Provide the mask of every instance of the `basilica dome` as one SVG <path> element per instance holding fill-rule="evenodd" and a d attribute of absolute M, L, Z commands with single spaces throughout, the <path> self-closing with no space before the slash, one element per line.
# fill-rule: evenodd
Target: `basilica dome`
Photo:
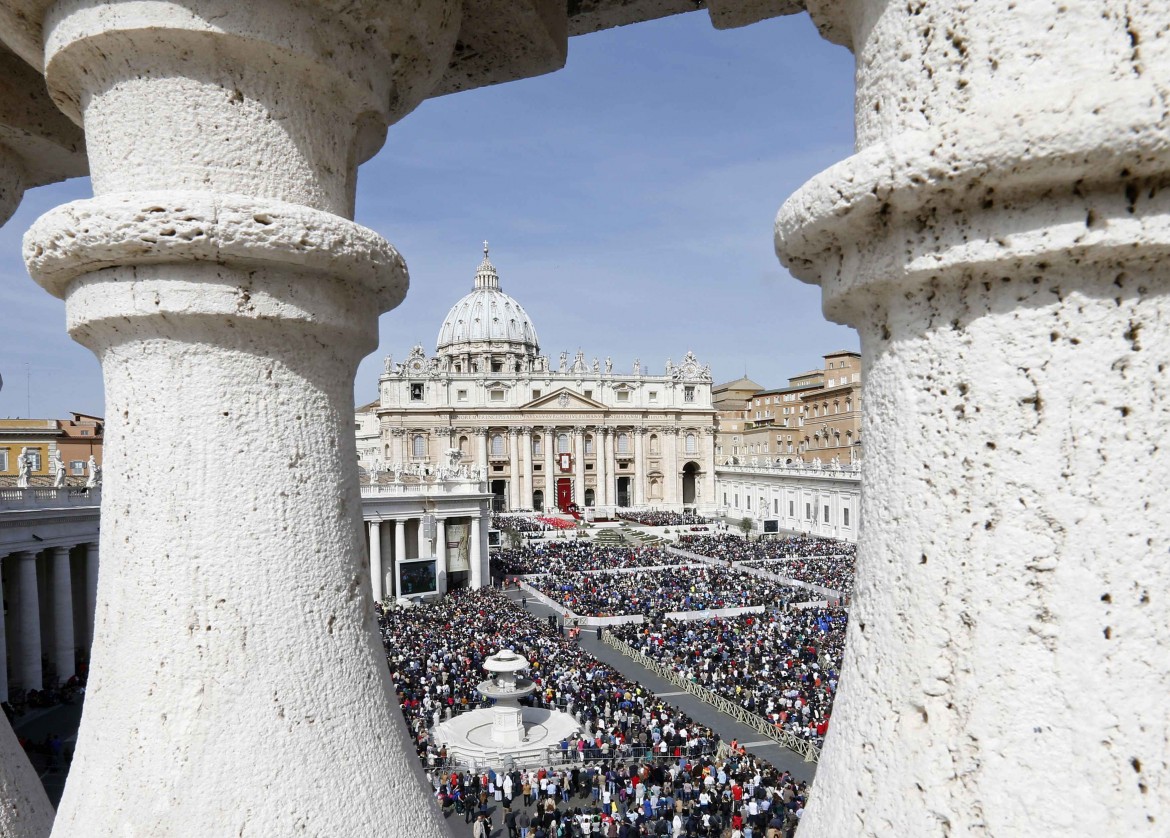
<path fill-rule="evenodd" d="M 540 350 L 535 328 L 529 316 L 518 302 L 500 289 L 498 275 L 488 256 L 488 246 L 484 243 L 484 257 L 477 270 L 473 290 L 457 302 L 448 313 L 439 331 L 436 348 L 439 354 L 449 355 L 467 352 L 492 351 L 535 356 Z"/>

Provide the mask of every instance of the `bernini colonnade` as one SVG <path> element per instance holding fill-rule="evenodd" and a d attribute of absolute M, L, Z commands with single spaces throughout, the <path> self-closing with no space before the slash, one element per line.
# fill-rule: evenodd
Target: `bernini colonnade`
<path fill-rule="evenodd" d="M 374 628 L 352 433 L 352 383 L 357 361 L 376 347 L 376 313 L 396 306 L 407 289 L 406 265 L 389 243 L 352 221 L 356 165 L 380 149 L 386 129 L 426 97 L 554 70 L 564 63 L 566 36 L 695 8 L 690 0 L 465 2 L 454 0 L 157 0 L 3 0 L 0 35 L 10 52 L 0 105 L 0 200 L 7 215 L 24 187 L 89 170 L 95 196 L 49 211 L 25 235 L 25 257 L 34 280 L 66 301 L 69 332 L 102 360 L 108 411 L 98 604 L 90 686 L 71 775 L 53 827 L 53 835 L 445 835 L 407 738 Z M 1170 691 L 1167 406 L 1167 205 L 1170 42 L 1163 2 L 991 0 L 974 4 L 808 0 L 822 34 L 856 54 L 857 151 L 788 198 L 775 223 L 779 258 L 798 278 L 821 284 L 828 316 L 859 328 L 864 358 L 864 531 L 842 688 L 801 836 L 1164 834 L 1170 814 L 1167 695 Z M 48 822 L 17 805 L 29 776 L 6 756 L 0 769 L 6 830 L 42 836 Z M 798 0 L 707 0 L 713 23 L 725 27 L 802 9 Z M 266 464 L 263 481 L 238 481 L 235 448 Z"/>

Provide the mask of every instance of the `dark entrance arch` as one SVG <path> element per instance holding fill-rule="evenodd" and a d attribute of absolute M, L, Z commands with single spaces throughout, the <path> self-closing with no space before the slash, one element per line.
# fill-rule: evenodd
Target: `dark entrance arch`
<path fill-rule="evenodd" d="M 697 477 L 700 471 L 699 465 L 693 461 L 688 463 L 683 467 L 682 478 L 682 501 L 685 506 L 694 505 L 696 502 L 696 495 Z"/>
<path fill-rule="evenodd" d="M 542 490 L 535 490 L 533 493 L 533 509 L 537 511 L 543 511 L 544 505 L 544 494 Z"/>
<path fill-rule="evenodd" d="M 505 479 L 492 480 L 490 488 L 493 496 L 492 501 L 492 510 L 498 512 L 507 510 L 506 492 L 507 490 L 507 483 Z"/>

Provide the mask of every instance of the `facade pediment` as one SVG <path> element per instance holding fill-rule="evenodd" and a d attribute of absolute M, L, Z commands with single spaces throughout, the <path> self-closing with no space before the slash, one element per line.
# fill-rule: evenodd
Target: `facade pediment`
<path fill-rule="evenodd" d="M 542 410 L 557 411 L 596 410 L 603 411 L 607 409 L 605 405 L 566 388 L 560 389 L 533 400 L 522 406 L 521 410 Z"/>

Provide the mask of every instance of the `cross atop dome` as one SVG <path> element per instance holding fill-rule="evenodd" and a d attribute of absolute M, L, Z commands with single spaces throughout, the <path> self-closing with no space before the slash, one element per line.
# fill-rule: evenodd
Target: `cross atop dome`
<path fill-rule="evenodd" d="M 483 252 L 486 259 L 489 253 L 489 244 L 487 240 L 484 240 L 483 245 Z"/>
<path fill-rule="evenodd" d="M 483 246 L 483 250 L 484 256 L 477 270 L 474 286 L 475 289 L 499 289 L 499 280 L 497 272 L 489 258 L 489 248 L 488 241 L 484 239 Z"/>

